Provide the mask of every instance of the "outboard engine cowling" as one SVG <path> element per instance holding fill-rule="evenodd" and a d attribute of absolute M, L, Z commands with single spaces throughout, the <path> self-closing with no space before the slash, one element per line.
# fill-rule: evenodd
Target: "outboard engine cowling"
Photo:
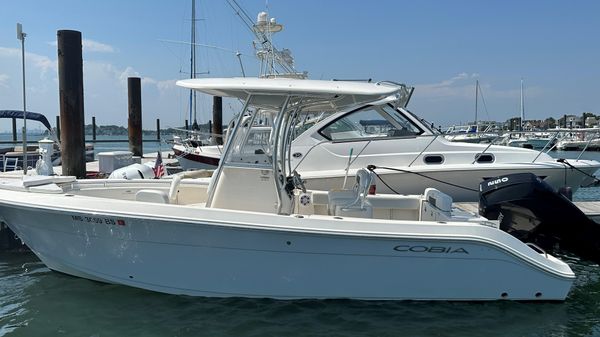
<path fill-rule="evenodd" d="M 531 173 L 521 173 L 502 176 L 485 180 L 480 185 L 479 214 L 491 220 L 500 220 L 500 228 L 524 242 L 532 242 L 545 249 L 551 250 L 557 246 L 564 250 L 572 252 L 584 258 L 600 263 L 600 226 L 589 218 L 567 198 L 559 193 L 543 180 Z"/>

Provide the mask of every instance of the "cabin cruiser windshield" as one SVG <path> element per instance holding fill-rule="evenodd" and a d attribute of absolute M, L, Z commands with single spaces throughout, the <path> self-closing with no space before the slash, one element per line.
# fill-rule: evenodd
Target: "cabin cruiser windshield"
<path fill-rule="evenodd" d="M 410 115 L 414 118 L 420 121 L 425 129 L 433 134 L 441 134 L 443 133 L 439 130 L 433 127 L 434 123 L 432 123 L 423 118 L 419 117 L 414 113 L 406 108 L 401 108 L 403 109 L 401 110 Z"/>
<path fill-rule="evenodd" d="M 400 114 L 391 105 L 385 104 L 383 105 L 370 105 L 344 115 L 325 126 L 318 131 L 322 136 L 329 140 L 345 140 L 361 138 L 383 138 L 392 137 L 415 136 L 422 134 L 423 130 L 417 125 Z"/>

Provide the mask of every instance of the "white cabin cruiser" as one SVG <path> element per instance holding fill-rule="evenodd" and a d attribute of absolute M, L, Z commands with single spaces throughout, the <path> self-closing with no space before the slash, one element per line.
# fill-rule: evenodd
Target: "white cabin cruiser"
<path fill-rule="evenodd" d="M 347 175 L 354 175 L 358 169 L 373 165 L 377 174 L 377 191 L 383 193 L 399 192 L 409 194 L 420 194 L 424 187 L 433 187 L 449 195 L 456 201 L 478 201 L 478 185 L 481 180 L 506 174 L 530 172 L 540 177 L 556 189 L 568 187 L 574 192 L 581 186 L 585 186 L 594 181 L 593 175 L 600 167 L 600 162 L 593 160 L 558 160 L 541 151 L 488 144 L 473 144 L 450 141 L 416 116 L 406 108 L 412 89 L 398 84 L 399 90 L 395 94 L 376 101 L 358 102 L 342 106 L 316 107 L 311 113 L 322 117 L 306 129 L 304 119 L 300 119 L 299 124 L 294 130 L 291 151 L 291 167 L 302 175 L 307 187 L 325 189 L 342 188 Z M 178 143 L 173 149 L 182 167 L 187 170 L 194 168 L 209 169 L 217 166 L 223 150 L 222 146 L 187 146 Z M 265 79 L 261 85 L 265 92 L 278 92 L 295 80 Z M 306 81 L 305 85 L 308 90 L 319 88 L 311 88 L 313 81 Z M 244 78 L 232 81 L 249 84 L 249 79 Z M 184 85 L 193 86 L 188 80 Z"/>
<path fill-rule="evenodd" d="M 173 294 L 222 297 L 232 296 L 287 299 L 314 298 L 347 298 L 376 300 L 564 300 L 574 280 L 574 274 L 566 263 L 519 240 L 499 228 L 499 223 L 452 207 L 452 198 L 435 189 L 427 189 L 423 195 L 368 195 L 373 174 L 366 170 L 356 170 L 356 184 L 350 190 L 306 191 L 301 177 L 293 170 L 292 131 L 297 120 L 304 114 L 327 108 L 339 110 L 358 104 L 368 106 L 400 93 L 401 87 L 389 84 L 296 80 L 282 80 L 281 90 L 272 90 L 273 79 L 197 79 L 178 81 L 179 85 L 216 95 L 243 99 L 246 105 L 231 133 L 219 165 L 208 185 L 205 178 L 185 179 L 191 172 L 175 176 L 172 180 L 88 181 L 57 177 L 0 181 L 0 217 L 50 269 L 79 277 Z M 262 110 L 276 111 L 271 137 L 264 138 L 261 151 L 249 139 L 251 128 L 243 128 L 242 118 L 255 116 Z"/>

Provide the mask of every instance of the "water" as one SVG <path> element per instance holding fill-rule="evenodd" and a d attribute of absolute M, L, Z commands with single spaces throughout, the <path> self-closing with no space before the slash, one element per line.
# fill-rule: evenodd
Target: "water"
<path fill-rule="evenodd" d="M 114 142 L 100 142 L 94 143 L 94 151 L 96 156 L 100 152 L 121 151 L 130 149 L 127 141 L 122 141 L 128 139 L 127 135 L 112 136 L 102 135 L 98 135 L 96 139 L 106 141 L 114 140 Z M 161 134 L 162 141 L 156 140 L 155 136 L 148 136 L 144 137 L 143 148 L 143 153 L 152 153 L 158 151 L 167 151 L 171 149 L 170 145 L 166 143 L 166 140 L 172 140 L 172 135 Z M 37 141 L 44 138 L 44 135 L 27 134 L 28 146 L 37 145 Z M 0 133 L 0 141 L 12 141 L 12 134 Z M 8 147 L 12 147 L 12 144 L 0 144 L 0 148 Z M 91 136 L 86 136 L 86 140 L 91 143 Z M 22 145 L 19 143 L 15 145 Z"/>
<path fill-rule="evenodd" d="M 122 286 L 104 284 L 48 271 L 32 254 L 0 255 L 0 326 L 0 335 L 13 336 L 287 336 L 537 336 L 600 336 L 600 267 L 562 255 L 572 266 L 578 276 L 575 286 L 564 303 L 529 303 L 507 302 L 470 303 L 450 302 L 401 302 L 342 300 L 326 300 L 281 301 L 262 299 L 218 299 L 165 295 Z"/>
<path fill-rule="evenodd" d="M 105 284 L 51 272 L 32 254 L 0 254 L 0 336 L 273 336 L 507 336 L 600 336 L 600 266 L 568 255 L 559 254 L 560 258 L 569 263 L 578 277 L 566 301 L 559 303 L 505 302 L 468 303 L 454 302 L 402 302 L 339 300 L 318 301 L 314 300 L 284 301 L 261 299 L 217 299 L 167 295 L 121 286 Z M 575 196 L 579 200 L 600 198 L 600 188 L 592 187 L 578 191 Z M 556 157 L 573 157 L 574 153 L 554 153 Z M 588 153 L 587 158 L 600 159 L 600 153 Z"/>

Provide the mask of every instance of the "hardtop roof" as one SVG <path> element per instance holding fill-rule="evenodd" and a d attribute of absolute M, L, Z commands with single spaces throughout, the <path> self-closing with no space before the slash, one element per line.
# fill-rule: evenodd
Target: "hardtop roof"
<path fill-rule="evenodd" d="M 337 95 L 344 96 L 354 96 L 361 101 L 386 97 L 400 91 L 403 87 L 399 85 L 387 83 L 374 83 L 351 81 L 314 80 L 302 79 L 278 78 L 204 78 L 202 79 L 192 79 L 180 80 L 175 83 L 179 86 L 200 91 L 211 95 L 246 99 L 249 94 L 284 94 L 307 96 Z"/>

